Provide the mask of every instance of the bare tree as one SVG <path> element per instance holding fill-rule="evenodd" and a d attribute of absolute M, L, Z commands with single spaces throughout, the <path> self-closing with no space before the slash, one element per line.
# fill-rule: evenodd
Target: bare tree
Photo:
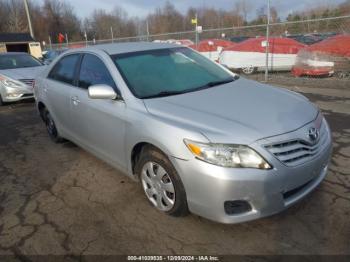
<path fill-rule="evenodd" d="M 156 8 L 156 10 L 151 14 L 147 17 L 150 27 L 150 32 L 153 33 L 161 33 L 181 31 L 184 30 L 184 26 L 183 21 L 184 18 L 180 12 L 175 9 L 174 5 L 172 5 L 168 0 L 162 8 Z"/>
<path fill-rule="evenodd" d="M 235 3 L 235 5 L 234 9 L 238 11 L 236 12 L 243 17 L 245 24 L 248 20 L 248 15 L 251 9 L 251 2 L 248 0 L 239 0 L 239 1 Z"/>
<path fill-rule="evenodd" d="M 276 8 L 275 7 L 271 7 L 270 10 L 270 23 L 275 23 L 280 21 L 280 19 Z"/>
<path fill-rule="evenodd" d="M 81 38 L 81 32 L 80 30 L 81 26 L 79 18 L 75 15 L 74 8 L 68 3 L 63 1 L 49 0 L 45 0 L 42 9 L 44 20 L 48 30 L 46 33 L 51 36 L 51 39 L 56 42 L 59 33 L 65 34 L 66 32 L 70 39 L 77 40 Z"/>
<path fill-rule="evenodd" d="M 5 17 L 7 18 L 7 23 L 6 21 L 8 33 L 9 32 L 21 32 L 26 31 L 28 30 L 27 25 L 27 23 L 25 19 L 25 12 L 24 8 L 23 1 L 19 0 L 9 0 L 4 4 L 6 5 L 7 3 L 7 9 L 6 7 L 4 8 L 8 11 Z"/>
<path fill-rule="evenodd" d="M 87 33 L 90 38 L 101 39 L 107 39 L 111 38 L 111 29 L 112 27 L 114 37 L 118 37 L 135 36 L 137 28 L 136 22 L 132 21 L 135 19 L 130 19 L 126 11 L 120 7 L 117 6 L 110 12 L 100 9 L 94 10 L 90 18 L 84 20 L 83 28 Z"/>
<path fill-rule="evenodd" d="M 262 24 L 267 23 L 267 10 L 266 6 L 262 6 L 256 10 L 256 19 L 250 22 L 253 24 Z M 272 6 L 271 8 L 270 6 L 270 23 L 275 23 L 280 21 L 280 19 L 276 8 Z"/>
<path fill-rule="evenodd" d="M 9 12 L 8 10 L 8 6 L 6 2 L 4 1 L 0 1 L 0 32 L 6 32 L 8 27 L 7 26 L 6 21 L 7 23 L 7 16 Z"/>
<path fill-rule="evenodd" d="M 143 35 L 147 33 L 147 23 L 150 34 L 155 34 L 193 30 L 194 26 L 191 21 L 198 13 L 198 22 L 205 29 L 240 26 L 248 24 L 266 24 L 266 5 L 257 9 L 255 18 L 249 21 L 250 13 L 252 9 L 253 2 L 249 0 L 237 0 L 232 9 L 223 10 L 204 6 L 197 8 L 189 7 L 185 15 L 179 12 L 172 2 L 168 1 L 162 6 L 157 8 L 144 19 L 140 18 L 130 17 L 126 11 L 117 5 L 111 10 L 96 9 L 86 18 L 81 21 L 70 3 L 63 0 L 45 0 L 41 1 L 28 0 L 34 30 L 38 41 L 47 40 L 50 35 L 53 42 L 57 42 L 58 33 L 67 33 L 71 41 L 82 41 L 86 30 L 89 39 L 110 39 L 112 27 L 114 37 L 125 37 Z M 0 32 L 28 32 L 28 27 L 24 9 L 23 0 L 0 0 Z M 326 0 L 322 3 L 299 12 L 290 13 L 287 17 L 289 21 L 345 15 L 350 12 L 350 0 L 346 0 L 341 4 L 337 5 Z M 306 29 L 300 24 L 291 25 L 287 29 L 292 32 L 331 30 L 337 31 L 342 30 L 348 32 L 348 26 L 345 22 L 333 21 L 326 22 L 308 24 Z M 275 23 L 281 20 L 276 8 L 271 7 L 271 22 Z M 261 27 L 260 29 L 250 30 L 249 35 L 262 35 L 265 28 Z M 207 32 L 201 37 L 217 37 L 222 33 L 218 31 L 211 33 Z M 234 31 L 244 35 L 247 31 Z"/>

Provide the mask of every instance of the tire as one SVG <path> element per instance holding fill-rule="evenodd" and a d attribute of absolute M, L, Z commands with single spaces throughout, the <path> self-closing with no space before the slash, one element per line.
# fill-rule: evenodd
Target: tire
<path fill-rule="evenodd" d="M 140 177 L 141 185 L 147 198 L 154 207 L 162 212 L 175 217 L 185 216 L 189 214 L 185 190 L 182 182 L 174 167 L 167 157 L 159 150 L 151 146 L 145 146 L 141 152 L 135 168 L 136 174 Z"/>
<path fill-rule="evenodd" d="M 51 140 L 56 143 L 60 143 L 64 142 L 64 140 L 59 134 L 54 121 L 51 116 L 48 110 L 47 109 L 43 109 L 44 123 L 45 123 L 48 134 Z"/>
<path fill-rule="evenodd" d="M 3 106 L 4 104 L 4 103 L 0 94 L 0 106 Z"/>
<path fill-rule="evenodd" d="M 347 78 L 350 74 L 347 72 L 337 72 L 336 75 L 338 78 L 343 79 Z"/>

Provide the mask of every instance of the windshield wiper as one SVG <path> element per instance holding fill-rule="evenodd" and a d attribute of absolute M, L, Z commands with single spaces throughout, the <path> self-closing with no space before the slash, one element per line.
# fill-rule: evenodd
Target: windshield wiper
<path fill-rule="evenodd" d="M 160 97 L 164 97 L 168 96 L 181 94 L 188 93 L 201 90 L 204 89 L 220 85 L 232 82 L 238 79 L 240 77 L 238 76 L 234 76 L 236 77 L 231 77 L 226 79 L 217 81 L 213 81 L 209 82 L 202 86 L 192 89 L 185 90 L 179 91 L 162 91 L 156 94 L 148 96 L 142 97 L 142 99 L 156 98 Z"/>
<path fill-rule="evenodd" d="M 235 80 L 233 77 L 231 78 L 225 79 L 223 80 L 208 82 L 205 86 L 211 87 L 220 85 L 224 84 L 229 83 Z"/>
<path fill-rule="evenodd" d="M 238 79 L 240 77 L 238 76 L 233 76 L 235 77 L 231 77 L 223 80 L 216 81 L 212 81 L 207 83 L 206 84 L 199 87 L 195 88 L 189 91 L 193 92 L 191 91 L 196 91 L 206 89 L 212 87 L 221 85 L 232 82 Z"/>
<path fill-rule="evenodd" d="M 187 91 L 162 91 L 158 93 L 153 95 L 142 97 L 142 99 L 154 98 L 163 97 L 174 95 L 181 94 L 185 93 Z"/>
<path fill-rule="evenodd" d="M 41 65 L 28 65 L 30 66 L 26 66 L 18 67 L 19 68 L 28 68 L 32 67 L 43 66 Z"/>

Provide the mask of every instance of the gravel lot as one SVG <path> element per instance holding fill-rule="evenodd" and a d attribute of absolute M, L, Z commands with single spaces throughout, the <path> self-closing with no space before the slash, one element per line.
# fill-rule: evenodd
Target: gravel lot
<path fill-rule="evenodd" d="M 150 206 L 143 194 L 140 184 L 135 183 L 89 153 L 70 143 L 58 145 L 52 143 L 47 136 L 45 128 L 35 111 L 33 103 L 19 103 L 0 107 L 0 254 L 99 254 L 210 254 L 214 255 L 229 254 L 350 254 L 350 89 L 336 88 L 332 85 L 302 86 L 296 82 L 288 84 L 288 88 L 301 92 L 318 105 L 323 111 L 333 131 L 334 151 L 330 170 L 324 182 L 306 199 L 282 213 L 271 217 L 247 223 L 232 225 L 218 224 L 193 215 L 183 218 L 174 218 L 161 214 Z"/>

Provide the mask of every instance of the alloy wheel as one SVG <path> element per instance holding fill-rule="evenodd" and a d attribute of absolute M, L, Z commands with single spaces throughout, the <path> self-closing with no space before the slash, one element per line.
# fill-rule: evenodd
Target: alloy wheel
<path fill-rule="evenodd" d="M 253 74 L 255 70 L 255 68 L 251 65 L 243 68 L 242 69 L 243 73 L 249 75 L 249 74 Z"/>

